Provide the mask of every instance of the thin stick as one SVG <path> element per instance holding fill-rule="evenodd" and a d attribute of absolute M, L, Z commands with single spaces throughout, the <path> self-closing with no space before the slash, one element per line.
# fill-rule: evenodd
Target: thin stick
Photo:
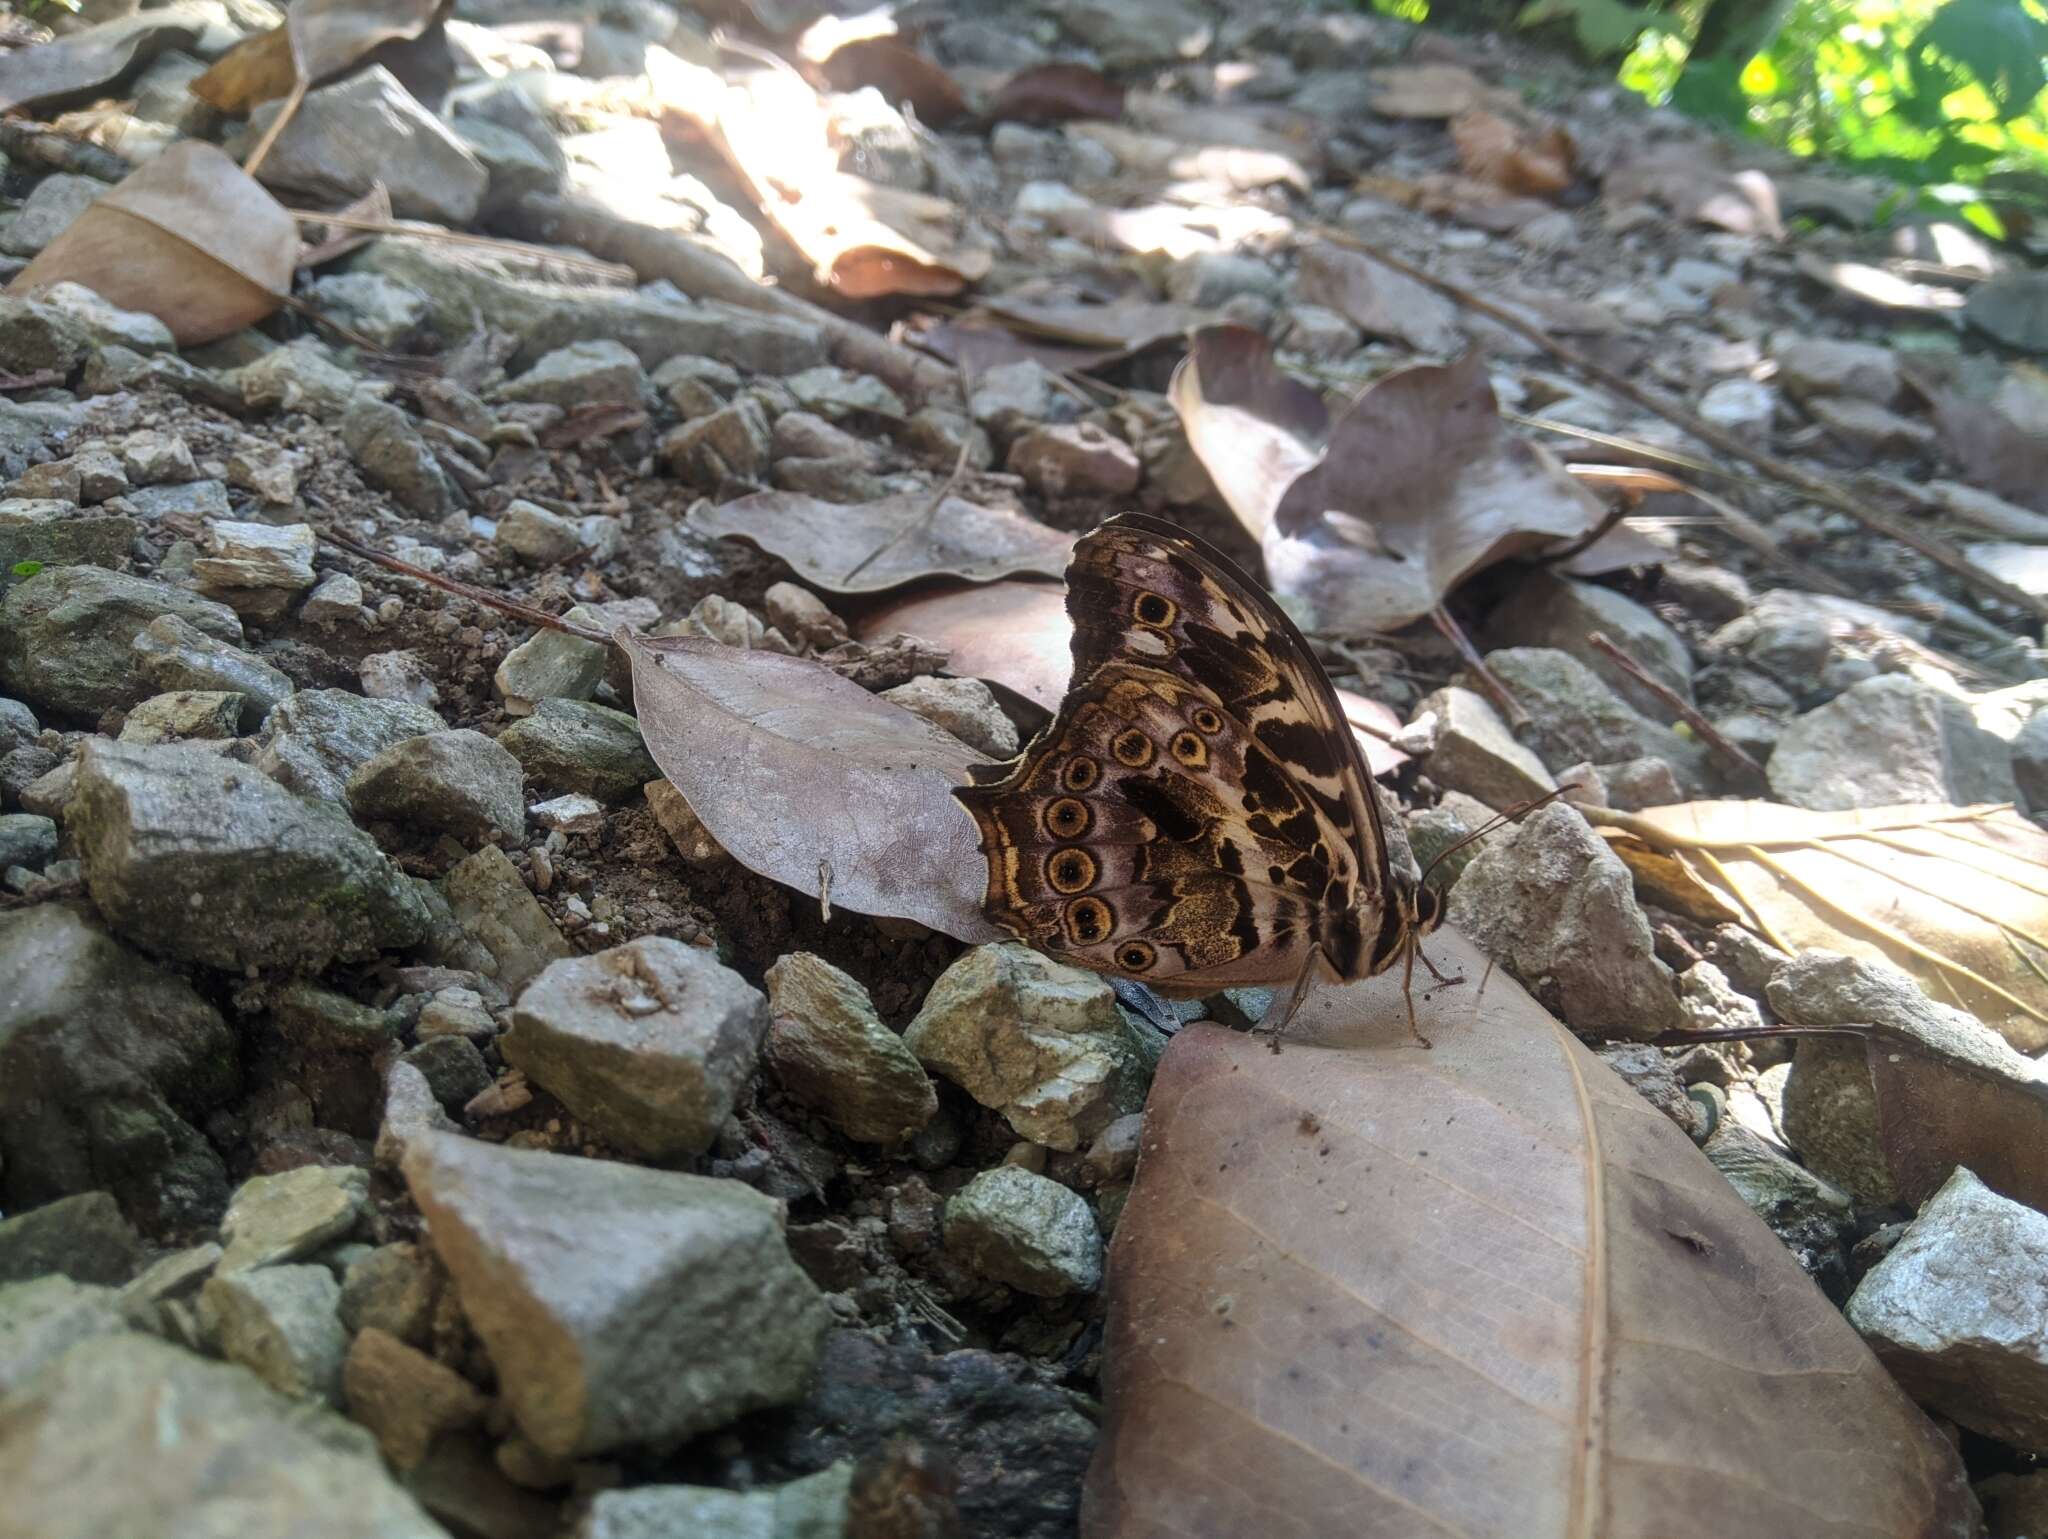
<path fill-rule="evenodd" d="M 1688 701 L 1653 676 L 1636 660 L 1601 632 L 1595 631 L 1587 637 L 1590 644 L 1614 662 L 1637 683 L 1686 723 L 1704 743 L 1760 783 L 1766 778 L 1763 768 L 1739 746 L 1728 739 Z"/>
<path fill-rule="evenodd" d="M 310 82 L 302 72 L 296 72 L 292 87 L 280 110 L 245 160 L 242 168 L 246 174 L 253 178 L 283 131 L 295 117 L 309 89 Z"/>
<path fill-rule="evenodd" d="M 1519 733 L 1534 725 L 1531 716 L 1508 691 L 1503 683 L 1490 671 L 1464 631 L 1442 606 L 1438 604 L 1431 612 L 1431 617 L 1439 629 L 1452 643 L 1489 697 L 1507 720 L 1514 731 Z"/>
<path fill-rule="evenodd" d="M 606 645 L 613 644 L 613 638 L 607 633 L 579 624 L 480 587 L 434 573 L 329 530 L 319 531 L 319 538 L 363 560 L 538 626 Z"/>
<path fill-rule="evenodd" d="M 964 477 L 972 441 L 967 439 L 962 445 L 952 471 L 936 490 L 925 507 L 900 529 L 857 562 L 840 580 L 842 586 L 850 582 L 886 553 L 914 534 L 921 532 L 934 521 L 945 500 Z"/>
<path fill-rule="evenodd" d="M 523 242 L 450 230 L 442 226 L 422 221 L 374 218 L 287 207 L 286 212 L 301 223 L 313 223 L 372 234 L 406 236 L 528 257 L 628 284 L 638 281 L 633 268 Z"/>
<path fill-rule="evenodd" d="M 1828 481 L 1770 453 L 1751 447 L 1739 438 L 1558 341 L 1520 317 L 1443 278 L 1396 257 L 1346 231 L 1319 225 L 1316 233 L 1333 244 L 1358 251 L 1526 338 L 1562 363 L 1628 401 L 1667 420 L 1724 453 L 1740 459 L 1810 499 L 1844 513 L 1873 530 L 1923 554 L 1978 589 L 2044 621 L 2048 621 L 2048 599 L 2030 593 L 1978 566 L 1947 542 L 1855 501 Z"/>

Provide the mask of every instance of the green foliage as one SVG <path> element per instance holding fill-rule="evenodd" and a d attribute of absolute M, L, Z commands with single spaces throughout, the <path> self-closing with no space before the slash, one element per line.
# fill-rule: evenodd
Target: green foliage
<path fill-rule="evenodd" d="M 43 569 L 43 563 L 32 560 L 26 560 L 14 564 L 10 569 L 13 576 L 18 578 L 25 579 L 35 576 Z"/>
<path fill-rule="evenodd" d="M 1579 44 L 1590 60 L 1625 54 L 1645 34 L 1677 31 L 1675 17 L 1626 4 L 1619 0 L 1532 0 L 1517 17 L 1516 25 L 1525 28 L 1560 19 L 1568 19 L 1573 23 Z"/>

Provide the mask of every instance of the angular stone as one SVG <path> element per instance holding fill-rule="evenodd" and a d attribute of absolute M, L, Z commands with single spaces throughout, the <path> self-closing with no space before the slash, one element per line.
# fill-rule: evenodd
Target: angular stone
<path fill-rule="evenodd" d="M 542 628 L 506 655 L 493 676 L 493 685 L 511 716 L 532 715 L 539 701 L 546 699 L 587 700 L 607 676 L 612 654 L 610 646 L 556 630 Z M 613 606 L 576 605 L 563 617 L 584 626 L 601 624 L 601 612 Z"/>
<path fill-rule="evenodd" d="M 715 489 L 729 479 L 749 480 L 758 477 L 766 467 L 772 444 L 768 413 L 754 397 L 748 394 L 707 415 L 688 422 L 664 435 L 657 449 L 664 464 L 676 477 Z"/>
<path fill-rule="evenodd" d="M 352 1234 L 364 1215 L 368 1189 L 366 1172 L 353 1167 L 301 1166 L 274 1176 L 253 1177 L 236 1190 L 221 1224 L 221 1238 L 225 1248 L 217 1269 L 222 1275 L 302 1259 Z"/>
<path fill-rule="evenodd" d="M 516 721 L 500 735 L 497 742 L 519 761 L 527 777 L 542 787 L 557 791 L 580 791 L 612 804 L 623 800 L 660 772 L 645 748 L 636 719 L 628 714 L 588 702 L 564 699 L 539 700 L 532 715 Z"/>
<path fill-rule="evenodd" d="M 1517 647 L 1490 652 L 1485 663 L 1533 717 L 1533 727 L 1526 740 L 1550 768 L 1581 762 L 1605 764 L 1643 757 L 1664 759 L 1691 795 L 1709 782 L 1702 747 L 1636 712 L 1588 667 L 1570 654 L 1550 648 Z"/>
<path fill-rule="evenodd" d="M 138 676 L 157 692 L 191 691 L 239 693 L 245 702 L 241 726 L 252 729 L 266 721 L 275 707 L 294 694 L 295 686 L 287 675 L 248 651 L 207 634 L 178 615 L 165 615 L 144 626 L 132 640 L 129 653 Z"/>
<path fill-rule="evenodd" d="M 498 543 L 533 564 L 544 565 L 565 561 L 581 553 L 586 543 L 577 522 L 524 499 L 514 499 L 498 519 L 496 537 Z"/>
<path fill-rule="evenodd" d="M 1776 382 L 1789 394 L 1803 401 L 1816 397 L 1854 397 L 1886 406 L 1899 398 L 1902 380 L 1897 353 L 1882 344 L 1820 337 L 1782 336 L 1773 339 L 1773 353 L 1777 368 Z"/>
<path fill-rule="evenodd" d="M 375 65 L 308 93 L 262 165 L 260 179 L 269 187 L 292 189 L 339 205 L 361 197 L 377 182 L 386 185 L 395 215 L 463 229 L 477 213 L 488 179 L 481 165 L 440 120 L 429 113 L 382 65 Z M 278 114 L 281 104 L 265 104 L 251 116 L 250 135 L 261 134 Z"/>
<path fill-rule="evenodd" d="M 458 1109 L 490 1087 L 493 1077 L 476 1045 L 464 1035 L 448 1033 L 428 1037 L 401 1055 L 401 1059 L 425 1076 L 436 1098 L 444 1108 Z"/>
<path fill-rule="evenodd" d="M 1574 808 L 1553 802 L 1486 843 L 1452 888 L 1446 918 L 1510 971 L 1544 1005 L 1577 1031 L 1643 1040 L 1684 1024 L 1671 973 L 1656 957 L 1649 925 L 1636 901 L 1629 871 Z"/>
<path fill-rule="evenodd" d="M 541 356 L 526 371 L 499 387 L 494 398 L 510 402 L 541 402 L 571 409 L 598 403 L 640 404 L 652 392 L 648 377 L 637 356 L 619 342 L 601 338 L 571 343 Z"/>
<path fill-rule="evenodd" d="M 130 1216 L 151 1227 L 213 1222 L 228 1196 L 220 1157 L 193 1125 L 240 1088 L 236 1035 L 184 979 L 151 966 L 70 907 L 45 904 L 0 915 L 0 1176 L 0 1205 L 12 1211 L 97 1189 L 110 1190 Z"/>
<path fill-rule="evenodd" d="M 75 282 L 63 281 L 38 290 L 34 303 L 80 330 L 89 343 L 103 349 L 118 345 L 144 354 L 174 349 L 176 343 L 170 328 L 158 317 L 147 312 L 120 309 L 91 289 Z"/>
<path fill-rule="evenodd" d="M 1490 703 L 1475 691 L 1451 685 L 1427 696 L 1414 708 L 1417 721 L 1426 712 L 1434 712 L 1437 719 L 1436 745 L 1423 762 L 1423 772 L 1444 789 L 1463 792 L 1498 811 L 1549 793 L 1557 784 L 1536 754 L 1521 745 Z"/>
<path fill-rule="evenodd" d="M 523 991 L 513 1009 L 511 1030 L 499 1045 L 507 1061 L 558 1097 L 569 1110 L 603 1137 L 647 1158 L 665 1159 L 706 1152 L 753 1074 L 768 1019 L 763 995 L 706 950 L 664 937 L 647 936 L 593 956 L 556 961 Z"/>
<path fill-rule="evenodd" d="M 850 1505 L 856 1466 L 843 1459 L 819 1473 L 777 1485 L 742 1492 L 713 1487 L 662 1484 L 601 1492 L 593 1499 L 586 1515 L 569 1534 L 569 1539 L 659 1539 L 679 1535 L 719 1536 L 723 1539 L 825 1539 L 854 1531 Z"/>
<path fill-rule="evenodd" d="M 242 627 L 231 609 L 165 584 L 89 566 L 47 568 L 9 588 L 0 604 L 0 686 L 28 703 L 75 719 L 92 720 L 105 711 L 131 704 L 152 692 L 132 667 L 130 649 L 136 636 L 158 617 L 173 615 L 219 643 L 240 644 Z"/>
<path fill-rule="evenodd" d="M 412 1470 L 424 1461 L 438 1435 L 475 1425 L 482 1420 L 488 1401 L 460 1375 L 386 1331 L 373 1327 L 361 1331 L 350 1345 L 341 1377 L 349 1415 L 373 1432 L 386 1459 L 402 1472 Z"/>
<path fill-rule="evenodd" d="M 669 1446 L 761 1407 L 790 1403 L 804 1393 L 829 1317 L 821 1296 L 788 1256 L 778 1203 L 734 1182 L 491 1145 L 443 1133 L 416 1137 L 403 1163 L 407 1183 L 459 1293 L 464 1312 L 490 1352 L 503 1396 L 527 1439 L 551 1455 L 576 1456 L 632 1446 Z"/>
<path fill-rule="evenodd" d="M 763 1058 L 771 1074 L 801 1103 L 817 1111 L 844 1135 L 857 1142 L 897 1144 L 926 1126 L 937 1109 L 937 1095 L 924 1070 L 901 1037 L 878 1018 L 864 988 L 840 970 L 810 953 L 793 953 L 780 958 L 767 972 L 770 1020 Z"/>
<path fill-rule="evenodd" d="M 2035 1454 L 2048 1453 L 2048 1234 L 2048 1216 L 1990 1191 L 1971 1171 L 1960 1166 L 1927 1201 L 1901 1241 L 1862 1280 L 1844 1313 L 1910 1395 L 1966 1427 Z"/>
<path fill-rule="evenodd" d="M 1095 1290 L 1102 1281 L 1103 1247 L 1098 1227 L 1085 1199 L 1057 1182 L 1009 1164 L 980 1173 L 945 1204 L 945 1245 L 949 1254 L 975 1272 L 1042 1298 Z"/>
<path fill-rule="evenodd" d="M 1488 651 L 1511 647 L 1551 648 L 1577 657 L 1635 711 L 1653 716 L 1670 714 L 1666 706 L 1587 640 L 1590 633 L 1603 633 L 1660 682 L 1688 701 L 1692 699 L 1692 662 L 1689 650 L 1677 632 L 1650 610 L 1610 588 L 1539 571 L 1519 581 L 1504 602 L 1490 614 L 1482 639 Z"/>
<path fill-rule="evenodd" d="M 251 412 L 286 411 L 304 412 L 323 421 L 341 420 L 366 388 L 357 376 L 336 362 L 325 346 L 313 337 L 302 337 L 283 347 L 275 348 L 236 370 L 232 377 L 244 404 Z"/>
<path fill-rule="evenodd" d="M 1024 433 L 1011 444 L 1005 466 L 1051 499 L 1122 496 L 1136 491 L 1142 475 L 1140 457 L 1130 445 L 1091 423 L 1049 424 Z"/>
<path fill-rule="evenodd" d="M 1019 738 L 1015 723 L 1007 716 L 987 684 L 978 679 L 922 675 L 881 693 L 882 697 L 904 707 L 993 758 L 1010 758 L 1018 752 Z"/>
<path fill-rule="evenodd" d="M 101 1191 L 63 1198 L 0 1221 L 0 1284 L 19 1282 L 47 1274 L 58 1273 L 82 1283 L 117 1285 L 128 1282 L 143 1262 L 141 1242 L 111 1194 Z"/>
<path fill-rule="evenodd" d="M 315 579 L 312 563 L 317 543 L 312 527 L 306 524 L 280 525 L 217 520 L 208 526 L 206 544 L 209 554 L 193 561 L 193 574 L 203 586 L 219 589 L 250 588 L 281 588 L 295 591 L 311 587 Z"/>
<path fill-rule="evenodd" d="M 201 480 L 201 474 L 188 442 L 181 436 L 156 430 L 145 430 L 130 435 L 122 444 L 122 463 L 126 474 L 139 486 L 187 483 Z"/>
<path fill-rule="evenodd" d="M 1872 456 L 1918 456 L 1934 452 L 1939 435 L 1933 422 L 1908 417 L 1871 402 L 1852 398 L 1820 398 L 1807 403 L 1807 411 L 1830 436 L 1845 447 Z"/>
<path fill-rule="evenodd" d="M 1 1401 L 0 1488 L 8 1493 L 8 1520 L 23 1534 L 42 1539 L 110 1539 L 117 1535 L 293 1535 L 295 1539 L 448 1539 L 385 1473 L 369 1436 L 331 1412 L 279 1396 L 243 1368 L 207 1360 L 151 1337 L 122 1332 L 77 1344 Z"/>
<path fill-rule="evenodd" d="M 0 1400 L 78 1342 L 124 1330 L 118 1293 L 112 1288 L 78 1282 L 55 1274 L 0 1285 Z"/>
<path fill-rule="evenodd" d="M 1855 1221 L 1850 1196 L 1791 1161 L 1756 1134 L 1732 1119 L 1724 1119 L 1701 1148 L 1750 1207 L 1794 1254 L 1810 1276 L 1839 1275 L 1843 1237 Z"/>
<path fill-rule="evenodd" d="M 979 946 L 959 958 L 935 983 L 901 1040 L 923 1065 L 961 1086 L 981 1104 L 1000 1111 L 1019 1136 L 1061 1151 L 1079 1150 L 1117 1116 L 1140 1108 L 1153 1064 L 1139 1038 L 1118 1011 L 1110 984 L 1098 975 L 1057 963 L 1017 943 Z"/>
<path fill-rule="evenodd" d="M 432 449 L 405 412 L 387 402 L 357 394 L 342 413 L 338 431 L 367 483 L 389 493 L 401 508 L 423 519 L 439 519 L 460 505 L 459 495 Z"/>
<path fill-rule="evenodd" d="M 321 1265 L 278 1265 L 232 1273 L 216 1272 L 199 1291 L 200 1318 L 227 1360 L 246 1367 L 277 1392 L 297 1400 L 315 1400 L 332 1405 L 340 1404 L 341 1372 L 349 1341 L 338 1317 L 339 1286 L 330 1270 Z"/>
<path fill-rule="evenodd" d="M 427 928 L 427 910 L 407 880 L 338 809 L 292 795 L 261 774 L 193 745 L 136 746 L 93 740 L 82 753 L 67 823 L 78 843 L 89 892 L 115 928 L 155 951 L 220 967 L 269 966 L 317 970 L 338 957 L 355 958 L 417 941 Z"/>
<path fill-rule="evenodd" d="M 1977 725 L 1966 704 L 1904 674 L 1886 674 L 1865 680 L 1788 724 L 1766 767 L 1772 791 L 1779 800 L 1820 811 L 1917 803 L 1966 805 L 2015 800 L 2011 746 Z"/>
<path fill-rule="evenodd" d="M 384 749 L 356 770 L 346 789 L 350 807 L 358 818 L 396 822 L 432 833 L 442 831 L 468 843 L 493 838 L 517 846 L 526 835 L 520 762 L 490 738 L 467 728 L 404 739 Z"/>
<path fill-rule="evenodd" d="M 374 700 L 341 689 L 299 691 L 272 713 L 268 723 L 269 741 L 255 762 L 258 768 L 289 790 L 321 802 L 344 802 L 347 783 L 356 770 L 383 750 L 402 740 L 443 731 L 447 725 L 430 709 L 409 702 Z"/>
<path fill-rule="evenodd" d="M 91 177 L 58 172 L 43 177 L 31 190 L 14 219 L 0 235 L 0 251 L 14 257 L 33 257 L 40 252 L 109 188 L 108 184 Z"/>
<path fill-rule="evenodd" d="M 11 571 L 31 561 L 43 567 L 86 566 L 109 567 L 120 564 L 131 552 L 143 526 L 134 518 L 84 516 L 80 509 L 65 501 L 11 497 L 0 501 L 0 570 Z"/>
<path fill-rule="evenodd" d="M 2021 795 L 2037 819 L 2048 819 L 2048 705 L 2035 711 L 2011 742 L 2011 770 Z"/>
<path fill-rule="evenodd" d="M 343 1281 L 339 1305 L 340 1318 L 351 1333 L 375 1328 L 410 1346 L 423 1348 L 430 1343 L 436 1303 L 441 1289 L 441 1275 L 430 1254 L 417 1245 L 401 1242 L 376 1247 L 349 1266 Z"/>
<path fill-rule="evenodd" d="M 510 995 L 517 992 L 549 963 L 569 956 L 572 950 L 501 849 L 489 845 L 454 866 L 440 883 L 453 919 L 465 937 L 466 965 L 493 979 Z"/>
<path fill-rule="evenodd" d="M 0 814 L 0 870 L 13 865 L 39 869 L 56 856 L 59 842 L 57 825 L 52 818 L 31 813 Z"/>
<path fill-rule="evenodd" d="M 237 737 L 248 699 L 238 692 L 178 690 L 150 697 L 130 710 L 118 738 L 125 743 L 145 745 L 188 740 L 225 741 Z"/>

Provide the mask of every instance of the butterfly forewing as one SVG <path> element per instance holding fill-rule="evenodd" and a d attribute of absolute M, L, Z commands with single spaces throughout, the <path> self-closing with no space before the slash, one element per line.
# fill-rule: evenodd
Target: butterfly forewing
<path fill-rule="evenodd" d="M 1075 662 L 1073 684 L 1056 718 L 1001 781 L 956 792 L 976 819 L 990 866 L 989 917 L 1034 946 L 1089 967 L 1198 991 L 1231 984 L 1292 981 L 1319 956 L 1342 977 L 1365 971 L 1379 942 L 1387 875 L 1377 807 L 1333 690 L 1294 625 L 1221 556 L 1165 525 L 1126 514 L 1080 540 L 1068 576 Z"/>

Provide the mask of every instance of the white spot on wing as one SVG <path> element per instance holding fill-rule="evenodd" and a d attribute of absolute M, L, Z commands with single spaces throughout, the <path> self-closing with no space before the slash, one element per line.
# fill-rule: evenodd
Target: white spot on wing
<path fill-rule="evenodd" d="M 1126 636 L 1126 644 L 1129 650 L 1150 657 L 1159 657 L 1167 655 L 1169 648 L 1166 638 L 1157 632 L 1146 628 L 1133 628 Z"/>

